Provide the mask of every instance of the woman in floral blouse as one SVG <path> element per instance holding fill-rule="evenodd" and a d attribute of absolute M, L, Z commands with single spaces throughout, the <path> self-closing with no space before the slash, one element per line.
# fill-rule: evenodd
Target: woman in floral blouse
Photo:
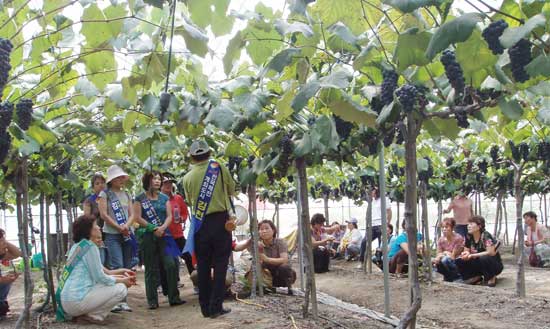
<path fill-rule="evenodd" d="M 465 249 L 455 261 L 459 271 L 466 283 L 471 284 L 475 284 L 480 282 L 482 278 L 487 281 L 488 286 L 493 287 L 496 285 L 497 275 L 502 272 L 503 266 L 500 255 L 496 249 L 497 241 L 493 238 L 489 232 L 485 231 L 485 219 L 480 216 L 474 216 L 469 220 L 468 229 L 468 234 L 465 243 Z"/>

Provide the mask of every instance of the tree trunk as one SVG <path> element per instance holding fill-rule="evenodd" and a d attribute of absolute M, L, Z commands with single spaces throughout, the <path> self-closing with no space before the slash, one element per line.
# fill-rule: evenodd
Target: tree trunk
<path fill-rule="evenodd" d="M 506 200 L 504 196 L 503 198 L 502 201 L 502 210 L 504 217 L 505 223 L 504 221 L 505 227 L 505 231 L 504 235 L 505 239 L 505 244 L 509 246 L 508 220 L 506 202 Z M 502 192 L 505 193 L 502 195 L 506 196 L 506 192 Z"/>
<path fill-rule="evenodd" d="M 383 141 L 379 141 L 379 182 L 381 202 L 382 238 L 383 266 L 384 290 L 384 314 L 386 317 L 390 317 L 390 303 L 389 280 L 389 261 L 387 256 L 388 254 L 388 243 L 387 224 L 386 211 L 387 207 L 386 202 L 386 189 L 385 172 L 384 149 Z M 373 263 L 370 260 L 369 263 Z"/>
<path fill-rule="evenodd" d="M 72 248 L 73 240 L 73 233 L 72 224 L 74 220 L 73 215 L 74 215 L 73 211 L 72 207 L 73 208 L 71 204 L 67 204 L 67 210 L 66 210 L 68 225 L 68 243 L 67 250 L 70 250 L 71 246 Z"/>
<path fill-rule="evenodd" d="M 494 237 L 498 239 L 501 233 L 502 223 L 502 216 L 503 218 L 502 209 L 502 199 L 503 195 L 501 191 L 498 191 L 497 196 L 497 206 L 495 224 L 494 233 Z"/>
<path fill-rule="evenodd" d="M 307 318 L 309 303 L 309 297 L 311 297 L 312 311 L 313 318 L 317 320 L 318 314 L 317 299 L 312 248 L 311 229 L 309 217 L 309 213 L 307 181 L 307 172 L 304 158 L 298 158 L 296 161 L 296 167 L 298 172 L 301 204 L 301 218 L 304 241 L 303 246 L 303 251 L 305 259 L 305 263 L 307 278 L 305 296 L 305 300 L 303 308 L 303 316 Z"/>
<path fill-rule="evenodd" d="M 323 196 L 324 209 L 325 221 L 325 222 L 327 226 L 330 225 L 329 214 L 328 196 Z"/>
<path fill-rule="evenodd" d="M 46 308 L 49 304 L 52 297 L 50 293 L 49 281 L 48 274 L 48 268 L 47 264 L 45 246 L 44 232 L 45 224 L 44 226 L 45 220 L 45 198 L 44 193 L 41 193 L 39 197 L 40 209 L 39 218 L 40 216 L 40 232 L 39 237 L 41 249 L 42 256 L 43 274 L 43 278 L 47 286 L 47 293 L 45 299 L 43 303 L 37 310 L 39 312 L 44 312 Z"/>
<path fill-rule="evenodd" d="M 395 236 L 399 235 L 400 225 L 400 203 L 401 202 L 397 201 L 397 206 L 396 223 L 394 229 L 396 233 L 395 232 Z"/>
<path fill-rule="evenodd" d="M 372 254 L 372 195 L 372 189 L 368 189 L 367 202 L 366 225 L 366 242 L 365 253 L 362 265 L 363 271 L 368 273 L 372 273 L 372 260 L 371 262 Z"/>
<path fill-rule="evenodd" d="M 296 190 L 297 196 L 296 207 L 297 211 L 298 243 L 298 247 L 297 251 L 298 255 L 299 265 L 300 287 L 302 291 L 305 291 L 305 282 L 304 278 L 305 274 L 304 257 L 303 249 L 304 251 L 304 238 L 302 225 L 301 214 L 301 202 L 299 177 L 297 174 L 295 179 L 296 185 Z"/>
<path fill-rule="evenodd" d="M 278 232 L 280 229 L 280 218 L 279 207 L 279 203 L 278 200 L 275 204 L 276 221 L 276 225 Z"/>
<path fill-rule="evenodd" d="M 55 290 L 53 277 L 52 262 L 50 258 L 49 259 L 50 255 L 47 251 L 43 256 L 43 258 L 48 260 L 43 264 L 47 269 L 48 277 L 47 284 L 49 292 L 52 302 L 54 313 L 57 309 L 57 302 L 55 298 Z M 46 240 L 48 244 L 53 243 L 51 240 L 50 217 L 50 199 L 46 196 L 45 212 L 45 216 L 46 222 L 45 221 L 46 231 Z"/>
<path fill-rule="evenodd" d="M 57 252 L 56 259 L 56 277 L 59 282 L 60 279 L 61 271 L 63 267 L 63 245 L 62 222 L 62 213 L 61 200 L 62 194 L 61 196 L 61 191 L 58 191 L 54 202 L 56 211 L 55 215 L 56 219 L 56 248 Z"/>
<path fill-rule="evenodd" d="M 477 196 L 477 192 L 474 192 L 474 214 L 476 215 L 480 214 L 478 212 L 478 205 Z"/>
<path fill-rule="evenodd" d="M 425 277 L 427 280 L 432 281 L 431 256 L 431 252 L 429 234 L 428 214 L 427 189 L 427 185 L 424 181 L 420 183 L 421 191 L 421 202 L 422 210 L 421 214 L 423 226 L 424 240 L 424 244 L 425 246 L 423 254 L 423 261 L 425 273 Z"/>
<path fill-rule="evenodd" d="M 256 291 L 258 291 L 258 295 L 263 298 L 263 285 L 261 264 L 259 258 L 259 252 L 258 245 L 259 241 L 258 228 L 257 214 L 256 207 L 256 187 L 254 183 L 248 186 L 249 209 L 250 223 L 250 230 L 252 237 L 253 244 L 252 251 L 252 274 L 251 295 L 252 299 L 256 297 Z"/>
<path fill-rule="evenodd" d="M 406 179 L 405 190 L 405 217 L 409 251 L 409 262 L 408 271 L 410 295 L 410 307 L 403 316 L 400 321 L 398 328 L 408 328 L 412 329 L 416 328 L 416 315 L 422 304 L 422 297 L 419 283 L 417 249 L 417 170 L 416 139 L 418 135 L 419 129 L 413 116 L 410 112 L 407 116 L 407 126 L 405 136 Z"/>
<path fill-rule="evenodd" d="M 543 195 L 544 209 L 544 218 L 545 226 L 548 226 L 548 217 L 547 210 L 548 212 L 547 202 L 547 198 L 546 194 Z"/>
<path fill-rule="evenodd" d="M 29 242 L 28 231 L 28 187 L 27 164 L 27 158 L 25 157 L 19 161 L 17 172 L 15 185 L 16 191 L 17 214 L 19 242 L 23 260 L 24 268 L 24 308 L 19 317 L 16 324 L 16 328 L 31 328 L 31 322 L 30 309 L 32 305 L 33 282 L 32 280 L 29 259 L 28 240 Z"/>
<path fill-rule="evenodd" d="M 438 217 L 437 221 L 435 225 L 435 234 L 434 238 L 432 242 L 432 248 L 435 249 L 437 248 L 437 242 L 439 239 L 441 235 L 441 225 L 443 214 L 443 209 L 442 200 L 438 200 L 437 204 L 438 208 Z"/>
<path fill-rule="evenodd" d="M 521 181 L 520 181 L 522 173 L 523 165 L 520 167 L 515 169 L 514 186 L 515 190 L 516 206 L 516 224 L 518 240 L 518 256 L 517 263 L 518 267 L 517 272 L 516 291 L 516 295 L 522 298 L 526 296 L 525 284 L 524 261 L 524 235 L 523 231 L 522 208 L 523 200 L 522 196 Z"/>

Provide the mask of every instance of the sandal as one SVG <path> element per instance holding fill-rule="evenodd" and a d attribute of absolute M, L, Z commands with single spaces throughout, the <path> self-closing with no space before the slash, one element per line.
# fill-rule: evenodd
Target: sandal
<path fill-rule="evenodd" d="M 490 279 L 487 281 L 487 285 L 490 287 L 495 287 L 497 283 L 497 278 L 495 275 L 494 277 Z"/>

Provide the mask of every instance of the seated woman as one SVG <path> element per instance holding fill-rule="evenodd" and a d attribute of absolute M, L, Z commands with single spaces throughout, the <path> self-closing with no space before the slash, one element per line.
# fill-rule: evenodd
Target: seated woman
<path fill-rule="evenodd" d="M 537 259 L 537 267 L 545 267 L 550 266 L 550 255 L 549 234 L 547 228 L 543 225 L 537 222 L 537 215 L 531 211 L 527 211 L 523 216 L 526 226 L 527 224 L 526 233 L 527 237 L 525 243 L 525 251 L 528 258 L 533 248 Z"/>
<path fill-rule="evenodd" d="M 348 221 L 346 221 L 347 225 L 347 230 L 343 240 L 346 243 L 342 243 L 342 246 L 339 253 L 344 253 L 346 260 L 350 261 L 358 257 L 360 252 L 361 243 L 362 237 L 361 233 L 358 229 L 357 222 L 357 218 L 352 218 Z"/>
<path fill-rule="evenodd" d="M 371 259 L 375 265 L 376 264 L 380 269 L 383 269 L 383 252 L 381 247 L 377 247 L 375 253 Z M 389 247 L 395 239 L 396 238 L 393 234 L 393 225 L 389 223 L 387 225 L 388 251 Z"/>
<path fill-rule="evenodd" d="M 455 280 L 460 279 L 460 275 L 456 266 L 455 261 L 456 257 L 458 257 L 463 250 L 465 241 L 463 236 L 455 232 L 454 229 L 456 222 L 453 218 L 444 218 L 441 224 L 443 236 L 439 238 L 437 245 L 437 255 L 431 262 L 436 266 L 437 272 L 442 274 L 444 277 L 444 281 L 451 282 Z"/>
<path fill-rule="evenodd" d="M 334 221 L 331 225 L 332 226 L 336 226 L 337 224 L 339 228 L 331 235 L 335 238 L 334 239 L 330 246 L 330 252 L 334 259 L 341 257 L 341 255 L 339 252 L 341 243 L 343 238 L 345 234 L 345 227 L 344 225 L 340 225 L 339 222 Z"/>
<path fill-rule="evenodd" d="M 16 273 L 8 273 L 4 275 L 0 272 L 0 318 L 4 317 L 9 311 L 9 305 L 7 299 L 12 283 L 20 276 Z M 4 230 L 0 229 L 0 260 L 5 261 L 9 261 L 22 256 L 21 252 L 15 245 L 11 243 L 6 240 L 6 235 Z"/>
<path fill-rule="evenodd" d="M 407 265 L 408 263 L 409 250 L 408 243 L 408 238 L 406 230 L 406 223 L 403 219 L 402 224 L 403 232 L 394 239 L 389 247 L 388 255 L 389 261 L 389 272 L 392 273 L 399 274 L 406 273 L 408 269 Z M 422 254 L 422 244 L 419 243 L 417 246 L 417 253 Z M 423 240 L 422 234 L 417 233 L 417 241 L 419 242 Z"/>
<path fill-rule="evenodd" d="M 277 229 L 271 220 L 263 220 L 258 224 L 259 236 L 260 240 L 259 243 L 260 261 L 263 268 L 270 271 L 272 278 L 272 287 L 288 287 L 288 295 L 292 295 L 292 285 L 296 280 L 296 273 L 289 265 L 288 249 L 285 240 L 281 239 L 277 237 Z M 236 244 L 233 250 L 236 251 L 241 251 L 247 248 L 250 249 L 252 246 L 252 238 L 243 243 Z"/>
<path fill-rule="evenodd" d="M 322 214 L 318 213 L 313 215 L 311 219 L 312 241 L 314 264 L 314 269 L 315 273 L 323 273 L 329 271 L 330 255 L 329 249 L 326 243 L 333 242 L 334 237 L 326 235 L 333 233 L 339 229 L 339 225 L 335 225 L 328 227 L 324 227 L 325 218 Z"/>
<path fill-rule="evenodd" d="M 465 243 L 465 249 L 455 261 L 459 272 L 467 284 L 477 284 L 484 278 L 487 282 L 488 286 L 493 287 L 496 285 L 497 275 L 501 273 L 503 269 L 503 265 L 500 256 L 496 248 L 497 241 L 492 237 L 490 233 L 485 230 L 485 219 L 480 216 L 474 216 L 469 220 L 468 229 L 468 234 Z"/>
<path fill-rule="evenodd" d="M 127 288 L 135 284 L 135 273 L 126 269 L 122 269 L 111 271 L 105 271 L 100 261 L 99 249 L 95 243 L 101 240 L 101 232 L 99 227 L 95 222 L 95 216 L 83 215 L 73 223 L 73 239 L 75 243 L 70 249 L 56 295 L 57 305 L 57 318 L 60 322 L 70 318 L 78 322 L 85 322 L 97 324 L 103 324 L 106 317 L 110 312 L 112 308 L 126 298 Z"/>

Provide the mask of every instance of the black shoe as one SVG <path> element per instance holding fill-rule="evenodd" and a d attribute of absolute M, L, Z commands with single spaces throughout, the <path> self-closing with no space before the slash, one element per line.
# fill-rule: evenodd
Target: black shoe
<path fill-rule="evenodd" d="M 288 289 L 287 293 L 289 296 L 293 296 L 294 294 L 294 293 L 291 287 L 288 287 Z"/>
<path fill-rule="evenodd" d="M 159 307 L 159 305 L 157 304 L 149 304 L 148 309 L 151 310 L 158 309 Z"/>
<path fill-rule="evenodd" d="M 210 318 L 213 319 L 214 319 L 220 316 L 227 314 L 231 312 L 231 309 L 227 308 L 222 308 L 220 311 L 210 314 Z"/>
<path fill-rule="evenodd" d="M 205 309 L 206 308 L 201 308 L 201 312 L 203 316 L 203 317 L 208 318 L 210 317 L 210 313 L 207 308 Z"/>
<path fill-rule="evenodd" d="M 178 301 L 171 303 L 170 302 L 170 306 L 176 306 L 185 304 L 187 302 L 184 300 L 178 300 Z"/>

